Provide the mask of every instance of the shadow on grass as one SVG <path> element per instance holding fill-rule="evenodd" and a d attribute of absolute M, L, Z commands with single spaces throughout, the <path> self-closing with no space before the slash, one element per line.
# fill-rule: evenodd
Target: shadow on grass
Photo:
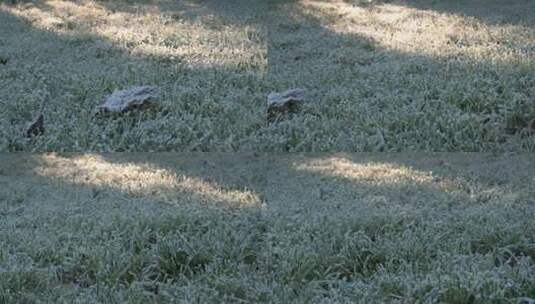
<path fill-rule="evenodd" d="M 439 1 L 415 0 L 341 0 L 344 2 L 355 6 L 370 7 L 374 7 L 386 4 L 400 5 L 417 9 L 423 11 L 430 11 L 447 14 L 452 14 L 460 16 L 474 18 L 487 25 L 507 25 L 533 27 L 535 24 L 535 19 L 531 13 L 535 8 L 532 1 L 524 0 L 517 0 L 513 1 L 501 0 L 492 0 L 488 1 L 482 0 Z"/>
<path fill-rule="evenodd" d="M 143 0 L 110 1 L 104 0 L 98 0 L 94 2 L 103 7 L 111 14 L 119 12 L 130 14 L 138 14 L 143 11 L 156 9 L 164 16 L 170 16 L 173 20 L 192 23 L 193 22 L 204 23 L 208 25 L 248 25 L 261 22 L 265 16 L 268 5 L 268 1 L 256 0 L 228 0 L 224 1 L 210 0 L 182 0 L 184 1 L 162 0 L 149 1 Z M 32 6 L 36 6 L 48 12 L 54 12 L 54 6 L 50 5 L 45 1 L 21 1 L 17 3 L 26 3 Z M 83 2 L 72 0 L 65 0 L 77 4 L 83 4 Z"/>
<path fill-rule="evenodd" d="M 473 17 L 486 24 L 491 25 L 505 25 L 524 26 L 532 28 L 535 26 L 535 18 L 532 12 L 535 11 L 535 3 L 527 0 L 516 0 L 512 1 L 502 0 L 493 0 L 489 1 L 479 0 L 475 1 L 471 0 L 453 1 L 436 1 L 414 0 L 402 0 L 400 1 L 391 1 L 394 3 L 423 10 L 427 10 L 464 16 Z"/>
<path fill-rule="evenodd" d="M 182 195 L 200 198 L 204 202 L 225 202 L 229 205 L 250 200 L 258 207 L 265 203 L 265 208 L 281 211 L 316 208 L 320 212 L 326 208 L 334 210 L 342 208 L 360 208 L 359 204 L 366 205 L 375 200 L 386 207 L 413 206 L 416 214 L 418 207 L 428 207 L 427 201 L 438 203 L 432 207 L 448 209 L 453 205 L 463 206 L 467 203 L 477 205 L 496 198 L 491 195 L 508 196 L 516 189 L 508 187 L 526 188 L 532 183 L 530 165 L 533 160 L 529 155 L 510 158 L 494 156 L 490 154 L 387 154 L 383 155 L 365 154 L 279 154 L 273 155 L 253 153 L 209 153 L 205 154 L 191 153 L 130 153 L 126 154 L 71 154 L 30 157 L 41 172 L 40 176 L 56 179 L 68 184 L 93 187 L 119 191 L 139 197 L 156 197 L 164 192 L 177 193 L 164 196 L 172 202 Z M 14 171 L 4 168 L 4 172 Z"/>
<path fill-rule="evenodd" d="M 405 50 L 401 44 L 399 49 L 384 45 L 388 41 L 387 34 L 399 34 L 391 29 L 395 21 L 381 21 L 397 13 L 403 6 L 363 6 L 358 18 L 369 17 L 371 21 L 353 18 L 348 12 L 353 6 L 336 2 L 306 1 L 278 1 L 272 7 L 268 24 L 268 81 L 278 91 L 291 87 L 303 87 L 308 89 L 310 102 L 303 114 L 295 118 L 295 124 L 284 122 L 276 126 L 275 134 L 285 134 L 287 140 L 285 149 L 292 151 L 329 150 L 333 145 L 344 151 L 410 150 L 414 148 L 437 151 L 487 151 L 515 146 L 514 150 L 528 148 L 532 134 L 528 123 L 531 113 L 527 107 L 532 89 L 519 81 L 519 76 L 534 81 L 530 75 L 535 68 L 528 62 L 511 62 L 499 59 L 476 58 L 469 48 L 442 54 L 435 50 Z M 358 28 L 367 22 L 376 30 L 375 35 Z M 439 33 L 436 39 L 447 37 L 446 33 Z M 351 25 L 356 25 L 356 31 L 346 30 Z M 296 130 L 295 125 L 300 125 L 301 130 Z M 453 36 L 451 44 L 457 43 Z"/>
<path fill-rule="evenodd" d="M 278 209 L 285 204 L 300 203 L 306 204 L 316 202 L 327 205 L 332 195 L 342 195 L 333 200 L 347 204 L 358 204 L 367 200 L 357 196 L 378 193 L 386 194 L 385 201 L 414 203 L 419 191 L 412 191 L 413 198 L 404 196 L 403 190 L 422 190 L 426 195 L 447 197 L 460 202 L 469 200 L 470 191 L 460 186 L 461 181 L 467 184 L 477 181 L 474 185 L 480 192 L 511 183 L 502 179 L 515 173 L 518 179 L 513 181 L 521 187 L 531 183 L 529 165 L 532 160 L 529 156 L 515 157 L 515 161 L 486 154 L 469 155 L 457 154 L 423 154 L 417 157 L 412 154 L 387 154 L 383 155 L 365 154 L 280 154 L 274 155 L 251 153 L 230 154 L 226 153 L 178 153 L 76 154 L 66 154 L 24 155 L 3 155 L 3 164 L 0 172 L 5 176 L 41 176 L 43 182 L 51 179 L 66 185 L 62 189 L 77 186 L 103 191 L 118 191 L 128 196 L 150 198 L 162 192 L 172 192 L 176 190 L 186 196 L 186 192 L 207 191 L 207 201 L 218 201 L 216 192 L 222 197 L 233 192 L 248 192 L 269 205 L 274 199 L 285 202 L 275 203 Z M 182 193 L 179 185 L 191 186 Z M 346 189 L 337 194 L 337 187 Z M 519 164 L 513 168 L 510 163 Z"/>
<path fill-rule="evenodd" d="M 384 298 L 392 295 L 379 283 L 390 277 L 424 283 L 415 277 L 428 276 L 465 276 L 465 270 L 454 267 L 468 256 L 471 274 L 484 274 L 519 268 L 516 260 L 531 268 L 534 255 L 529 246 L 534 229 L 529 216 L 533 211 L 533 204 L 528 202 L 531 179 L 514 185 L 513 192 L 509 182 L 485 200 L 475 198 L 496 186 L 474 176 L 464 167 L 467 161 L 475 167 L 488 164 L 498 170 L 482 174 L 493 180 L 496 174 L 518 172 L 509 164 L 519 160 L 531 166 L 522 166 L 520 176 L 531 176 L 533 157 L 509 157 L 497 162 L 485 155 L 442 155 L 287 154 L 283 155 L 225 154 L 56 154 L 40 155 L 6 154 L 0 157 L 0 194 L 9 196 L 12 188 L 22 193 L 0 217 L 10 217 L 1 226 L 33 240 L 26 243 L 7 236 L 1 240 L 11 246 L 18 244 L 8 255 L 24 255 L 23 266 L 29 258 L 40 266 L 40 271 L 58 270 L 58 280 L 37 278 L 33 281 L 56 290 L 59 283 L 92 293 L 94 285 L 109 287 L 112 295 L 124 289 L 137 288 L 136 281 L 150 279 L 150 291 L 180 286 L 184 280 L 193 280 L 202 286 L 217 288 L 221 271 L 225 273 L 224 278 L 255 278 L 255 284 L 266 284 L 281 293 L 279 283 L 292 292 L 286 297 L 306 297 L 311 291 L 302 289 L 323 282 L 353 284 L 368 284 L 386 292 Z M 15 285 L 17 276 L 35 273 L 33 264 L 25 268 L 17 268 L 7 273 L 11 286 L 5 296 L 19 296 L 24 292 L 40 292 L 33 284 Z M 259 294 L 244 282 L 238 281 L 239 293 L 224 288 L 221 294 L 253 299 Z M 506 297 L 524 296 L 529 285 L 513 274 L 502 284 L 519 284 Z M 445 290 L 438 296 L 445 297 L 459 290 L 468 295 L 479 291 L 452 284 L 438 283 Z M 244 198 L 264 197 L 261 204 L 240 207 L 232 197 L 240 197 L 247 192 L 251 193 Z M 423 296 L 399 282 L 395 284 L 397 295 L 419 299 Z M 459 171 L 440 174 L 433 170 L 450 163 Z M 336 296 L 326 292 L 340 290 L 339 286 L 327 287 L 321 286 L 322 299 Z M 82 268 L 70 268 L 63 260 L 66 255 Z M 133 266 L 129 263 L 140 257 L 147 257 Z M 113 261 L 107 258 L 109 251 L 115 253 Z M 476 192 L 467 191 L 463 186 L 475 188 Z"/>
<path fill-rule="evenodd" d="M 155 52 L 134 51 L 135 46 L 129 46 L 96 34 L 72 21 L 60 20 L 51 25 L 53 30 L 38 29 L 31 23 L 57 19 L 53 7 L 44 2 L 29 3 L 27 10 L 37 10 L 38 16 L 32 20 L 23 20 L 4 11 L 0 13 L 6 25 L 2 27 L 3 36 L 2 43 L 9 46 L 2 55 L 9 58 L 8 65 L 3 67 L 2 104 L 6 110 L 3 145 L 5 150 L 14 151 L 31 149 L 60 150 L 62 146 L 71 151 L 77 150 L 90 151 L 160 150 L 171 151 L 235 150 L 241 142 L 252 136 L 264 121 L 262 67 L 234 62 L 205 63 L 204 54 L 159 54 L 158 48 Z M 162 109 L 152 112 L 136 114 L 119 119 L 94 119 L 92 112 L 95 106 L 102 102 L 104 96 L 114 90 L 133 85 L 151 84 L 159 86 L 162 93 Z M 44 137 L 29 141 L 22 138 L 22 130 L 38 109 L 42 102 L 46 102 L 45 126 L 46 132 Z M 171 35 L 158 46 L 167 50 L 182 46 L 181 42 Z"/>
<path fill-rule="evenodd" d="M 28 97 L 19 93 L 29 89 L 15 77 L 6 79 L 12 86 L 1 90 L 15 99 L 6 101 L 10 126 L 6 128 L 6 150 L 153 151 L 396 151 L 414 150 L 449 151 L 532 150 L 530 115 L 524 108 L 530 99 L 533 67 L 525 63 L 504 62 L 473 58 L 461 52 L 440 56 L 417 51 L 409 52 L 386 47 L 371 34 L 335 30 L 335 23 L 348 17 L 334 8 L 319 9 L 309 2 L 259 1 L 218 1 L 98 2 L 108 13 L 121 12 L 134 15 L 153 10 L 175 22 L 199 23 L 215 31 L 228 26 L 250 26 L 261 32 L 267 29 L 267 72 L 260 66 L 236 64 L 213 66 L 190 60 L 199 54 L 176 56 L 154 53 L 146 54 L 132 52 L 132 46 L 124 46 L 87 32 L 68 29 L 62 34 L 36 29 L 28 22 L 20 21 L 2 12 L 18 35 L 11 35 L 5 43 L 31 32 L 44 44 L 38 45 L 32 38 L 19 41 L 20 49 L 35 50 L 10 62 L 10 67 L 17 75 L 17 65 L 31 60 L 42 61 L 50 60 L 48 54 L 57 52 L 43 76 L 32 78 L 26 83 L 45 91 Z M 134 84 L 158 84 L 163 90 L 163 111 L 103 123 L 91 119 L 89 113 L 104 95 L 115 89 Z M 271 125 L 265 124 L 265 95 L 271 90 L 284 90 L 292 87 L 303 87 L 309 90 L 308 103 L 301 114 Z M 49 120 L 64 123 L 48 127 L 49 132 L 43 138 L 28 142 L 20 138 L 20 131 L 43 99 L 55 100 L 49 107 Z M 45 2 L 35 2 L 38 8 L 53 15 L 55 8 Z M 63 62 L 74 53 L 80 54 L 75 62 Z M 32 74 L 31 66 L 24 71 Z"/>
<path fill-rule="evenodd" d="M 502 157 L 480 154 L 469 155 L 457 154 L 316 154 L 269 155 L 265 154 L 166 154 L 131 153 L 127 154 L 95 154 L 1 155 L 0 180 L 5 201 L 0 212 L 25 228 L 36 213 L 41 214 L 40 220 L 59 220 L 63 217 L 97 216 L 107 228 L 117 216 L 123 219 L 151 218 L 155 221 L 172 217 L 197 218 L 198 216 L 237 219 L 243 217 L 263 223 L 275 231 L 287 229 L 282 223 L 300 223 L 302 229 L 320 229 L 325 225 L 343 230 L 363 231 L 368 237 L 375 238 L 392 229 L 399 232 L 427 225 L 445 234 L 466 232 L 465 221 L 470 221 L 471 225 L 487 216 L 494 226 L 477 226 L 478 233 L 493 238 L 484 244 L 487 251 L 514 244 L 520 240 L 504 236 L 492 236 L 510 225 L 511 216 L 520 212 L 532 212 L 533 200 L 533 156 Z M 475 238 L 463 240 L 462 249 L 479 240 Z M 530 222 L 528 218 L 516 220 L 520 226 Z M 46 224 L 32 222 L 35 229 Z M 518 179 L 504 180 L 507 176 L 518 176 Z M 497 213 L 509 215 L 497 218 Z"/>

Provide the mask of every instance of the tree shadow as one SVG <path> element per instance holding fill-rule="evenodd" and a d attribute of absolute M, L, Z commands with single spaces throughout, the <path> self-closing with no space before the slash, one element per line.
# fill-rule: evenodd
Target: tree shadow
<path fill-rule="evenodd" d="M 535 23 L 535 19 L 531 13 L 535 8 L 532 2 L 525 0 L 511 1 L 501 0 L 479 1 L 462 0 L 458 1 L 436 1 L 414 0 L 343 0 L 343 2 L 356 6 L 369 7 L 377 7 L 385 4 L 394 5 L 399 5 L 414 8 L 421 11 L 429 11 L 444 14 L 450 14 L 463 17 L 474 18 L 483 23 L 490 26 L 495 25 L 507 25 L 533 27 Z"/>
<path fill-rule="evenodd" d="M 404 32 L 395 27 L 397 22 L 421 21 L 426 10 L 415 7 L 413 12 L 400 12 L 402 5 L 392 4 L 363 7 L 355 17 L 348 2 L 310 1 L 188 1 L 130 2 L 129 6 L 112 1 L 95 2 L 105 13 L 130 23 L 129 18 L 152 11 L 157 18 L 175 25 L 197 23 L 213 35 L 206 43 L 203 50 L 187 50 L 190 32 L 170 28 L 169 36 L 152 48 L 145 49 L 95 34 L 71 20 L 60 20 L 53 32 L 35 28 L 31 20 L 21 21 L 5 12 L 1 12 L 12 24 L 5 28 L 20 34 L 7 36 L 4 43 L 19 45 L 17 49 L 32 50 L 18 55 L 11 50 L 10 76 L 21 72 L 15 67 L 30 61 L 50 61 L 43 71 L 21 70 L 28 75 L 28 82 L 6 75 L 6 96 L 16 96 L 12 101 L 6 102 L 10 115 L 3 146 L 8 150 L 151 151 L 394 151 L 416 150 L 437 151 L 531 151 L 533 138 L 525 108 L 534 94 L 533 65 L 513 57 L 489 58 L 478 49 L 488 47 L 485 40 L 470 39 L 457 32 L 440 33 L 433 38 L 454 46 L 450 52 L 393 42 L 394 37 L 406 34 L 421 39 L 432 34 L 417 26 Z M 164 110 L 118 120 L 95 123 L 88 113 L 113 89 L 135 84 L 155 84 L 162 88 Z M 293 87 L 308 88 L 308 102 L 300 114 L 270 125 L 265 123 L 265 95 L 270 91 L 281 91 Z M 50 111 L 50 121 L 71 122 L 47 127 L 54 136 L 27 141 L 17 135 L 45 98 L 57 101 Z M 251 39 L 250 43 L 256 46 L 257 54 L 236 59 L 240 47 L 232 43 L 218 58 L 218 30 L 229 27 Z M 523 47 L 508 44 L 498 38 L 500 54 L 523 52 Z M 28 5 L 51 15 L 57 8 L 45 1 Z M 127 33 L 151 39 L 150 29 L 140 28 L 138 32 Z M 205 50 L 211 51 L 211 57 L 196 59 Z M 73 52 L 79 55 L 75 61 L 66 61 Z M 365 26 L 376 27 L 375 32 L 366 32 Z M 29 88 L 41 88 L 25 96 Z M 168 51 L 177 47 L 181 52 Z M 195 39 L 204 39 L 201 33 Z M 74 6 L 79 2 L 67 1 Z"/>
<path fill-rule="evenodd" d="M 120 210 L 130 210 L 123 216 L 157 216 L 162 209 L 169 217 L 176 213 L 190 212 L 194 214 L 205 212 L 224 215 L 255 216 L 274 222 L 299 220 L 314 225 L 322 223 L 325 219 L 341 224 L 349 221 L 356 225 L 389 225 L 389 220 L 404 218 L 404 222 L 424 222 L 439 216 L 450 220 L 458 216 L 479 216 L 488 208 L 522 208 L 533 202 L 530 189 L 533 185 L 533 157 L 528 155 L 511 157 L 496 157 L 489 154 L 320 154 L 284 154 L 174 153 L 72 154 L 33 155 L 23 154 L 1 155 L 0 177 L 5 201 L 0 211 L 3 216 L 23 216 L 41 210 L 51 210 L 63 204 L 66 213 L 78 212 L 82 209 L 104 214 L 109 221 Z M 20 202 L 14 203 L 8 191 L 19 193 Z M 48 189 L 57 189 L 46 194 L 43 190 Z"/>
<path fill-rule="evenodd" d="M 39 200 L 49 202 L 56 196 L 66 195 L 57 203 L 65 203 L 70 199 L 74 200 L 73 205 L 87 204 L 89 209 L 91 205 L 104 207 L 103 203 L 117 202 L 127 208 L 130 203 L 134 205 L 146 205 L 141 209 L 148 208 L 154 203 L 155 208 L 182 207 L 200 210 L 242 210 L 260 210 L 263 204 L 260 189 L 265 186 L 264 171 L 258 169 L 263 166 L 263 162 L 252 162 L 252 156 L 222 155 L 203 156 L 198 154 L 133 153 L 125 154 L 76 154 L 72 153 L 62 154 L 53 153 L 40 155 L 24 154 L 6 154 L 1 156 L 3 160 L 0 172 L 6 193 L 10 191 L 9 186 L 27 188 L 21 191 L 25 199 L 32 201 Z M 36 196 L 36 189 L 23 193 L 34 185 L 36 188 L 51 187 L 58 189 L 53 193 L 41 193 Z M 239 166 L 229 166 L 228 160 L 238 160 L 242 162 Z M 244 168 L 251 171 L 244 174 Z M 6 209 L 10 203 L 6 199 Z"/>
<path fill-rule="evenodd" d="M 242 197 L 266 204 L 267 210 L 274 208 L 283 213 L 287 211 L 291 214 L 313 208 L 318 212 L 339 210 L 346 208 L 357 208 L 362 204 L 369 207 L 378 202 L 380 208 L 398 207 L 411 205 L 415 212 L 429 201 L 438 202 L 437 209 L 449 209 L 453 202 L 464 205 L 486 203 L 478 194 L 499 190 L 501 195 L 506 195 L 516 187 L 526 189 L 531 183 L 533 157 L 529 155 L 506 157 L 487 154 L 428 154 L 424 153 L 406 154 L 316 153 L 284 154 L 230 153 L 103 153 L 97 154 L 53 153 L 40 155 L 22 154 L 4 154 L 0 174 L 6 178 L 3 183 L 9 183 L 9 177 L 21 181 L 26 177 L 34 178 L 33 183 L 40 186 L 49 183 L 68 192 L 81 191 L 94 199 L 102 192 L 113 192 L 127 200 L 143 199 L 160 203 L 164 201 L 175 202 L 174 194 L 183 202 L 193 198 L 209 204 L 221 204 L 224 208 L 238 202 L 231 199 L 234 192 L 251 193 L 252 197 Z M 164 196 L 158 196 L 164 192 L 170 192 Z"/>
<path fill-rule="evenodd" d="M 138 14 L 146 11 L 157 10 L 163 16 L 170 17 L 175 20 L 179 20 L 183 22 L 194 22 L 205 23 L 209 25 L 215 25 L 214 22 L 224 25 L 249 25 L 261 22 L 266 12 L 267 2 L 259 0 L 229 0 L 225 1 L 209 0 L 185 0 L 181 1 L 163 0 L 132 0 L 120 1 L 96 0 L 96 4 L 106 9 L 109 13 L 113 14 L 119 12 L 131 14 Z M 27 1 L 28 5 L 35 6 L 48 11 L 54 11 L 55 8 L 43 1 Z M 75 4 L 82 4 L 84 3 L 76 0 L 66 0 Z"/>
<path fill-rule="evenodd" d="M 523 26 L 533 28 L 535 25 L 535 18 L 532 13 L 535 9 L 535 5 L 532 1 L 522 0 L 509 1 L 503 0 L 479 1 L 471 1 L 467 0 L 459 1 L 435 1 L 413 0 L 403 0 L 401 1 L 393 1 L 393 3 L 404 5 L 422 10 L 427 10 L 450 14 L 454 14 L 476 18 L 480 21 L 488 25 L 508 25 Z"/>
<path fill-rule="evenodd" d="M 477 38 L 458 37 L 458 32 L 442 32 L 428 37 L 452 46 L 452 51 L 443 52 L 439 49 L 425 48 L 426 41 L 421 38 L 433 34 L 417 23 L 426 14 L 424 10 L 408 11 L 403 6 L 391 4 L 359 6 L 340 1 L 278 1 L 272 7 L 268 23 L 268 79 L 274 90 L 284 90 L 290 87 L 302 87 L 309 90 L 309 101 L 303 114 L 274 126 L 273 134 L 286 134 L 287 141 L 279 148 L 289 151 L 329 151 L 333 145 L 344 151 L 412 150 L 459 151 L 522 150 L 527 148 L 531 132 L 512 120 L 513 113 L 524 110 L 533 91 L 519 79 L 532 73 L 534 68 L 526 54 L 524 62 L 481 56 L 479 48 L 487 48 L 484 41 L 480 46 Z M 414 36 L 423 46 L 392 42 L 404 35 Z M 502 43 L 500 52 L 523 52 L 524 46 L 512 46 Z M 414 27 L 401 32 L 399 24 L 405 22 L 415 22 Z M 376 31 L 370 33 L 366 27 L 374 27 Z"/>
<path fill-rule="evenodd" d="M 90 12 L 85 16 L 82 9 L 80 19 L 73 21 L 70 13 L 56 14 L 52 5 L 41 1 L 25 5 L 24 9 L 33 14 L 28 20 L 5 11 L 0 12 L 7 25 L 0 30 L 4 33 L 1 43 L 8 46 L 1 55 L 10 60 L 2 70 L 3 92 L 2 104 L 7 109 L 2 146 L 8 151 L 27 150 L 61 150 L 66 147 L 71 151 L 179 150 L 186 151 L 220 150 L 235 150 L 238 142 L 229 142 L 230 137 L 239 142 L 249 137 L 264 120 L 263 97 L 263 67 L 258 65 L 259 60 L 245 64 L 247 60 L 231 54 L 235 48 L 251 47 L 262 39 L 261 35 L 255 36 L 249 45 L 221 45 L 220 56 L 204 58 L 186 48 L 191 41 L 177 36 L 173 32 L 150 49 L 130 45 L 128 40 L 115 39 L 118 35 L 100 35 L 85 26 L 91 22 Z M 158 111 L 136 114 L 119 119 L 96 119 L 92 114 L 95 106 L 101 103 L 105 95 L 119 88 L 147 84 L 158 85 L 162 94 L 162 108 Z M 22 130 L 44 101 L 47 105 L 45 117 L 46 136 L 29 140 L 22 138 Z M 216 34 L 222 23 L 217 23 L 211 28 L 208 24 L 206 30 Z M 256 35 L 257 28 L 250 24 L 247 35 Z M 77 2 L 65 2 L 61 5 L 69 5 L 78 10 Z M 150 40 L 150 33 L 141 33 L 144 29 L 138 28 L 140 32 L 131 34 L 147 35 Z M 103 14 L 117 17 L 107 10 L 98 10 Z M 194 36 L 191 40 L 206 39 L 201 36 Z M 207 39 L 207 49 L 214 43 Z M 139 141 L 143 137 L 149 140 L 143 144 Z M 181 24 L 170 16 L 170 22 Z M 50 29 L 40 28 L 35 23 L 39 24 Z M 227 128 L 215 128 L 222 124 Z M 216 54 L 216 45 L 211 53 Z"/>
<path fill-rule="evenodd" d="M 417 215 L 419 208 L 437 208 L 437 212 L 465 207 L 468 203 L 478 208 L 491 200 L 495 201 L 516 193 L 520 189 L 527 189 L 532 182 L 531 163 L 535 160 L 529 155 L 506 157 L 489 154 L 434 153 L 398 154 L 306 153 L 302 154 L 232 153 L 180 154 L 172 153 L 142 154 L 101 154 L 102 161 L 121 166 L 133 165 L 179 173 L 216 185 L 225 191 L 252 191 L 264 205 L 266 209 L 282 217 L 291 216 L 301 212 L 310 212 L 318 216 L 323 212 L 332 212 L 341 216 L 353 208 L 358 209 L 363 207 L 378 208 L 408 208 Z M 519 202 L 528 197 L 518 197 Z"/>
<path fill-rule="evenodd" d="M 0 197 L 9 199 L 0 201 L 0 232 L 5 235 L 4 243 L 16 247 L 4 256 L 23 255 L 27 259 L 18 262 L 18 266 L 41 260 L 40 250 L 59 256 L 68 255 L 62 248 L 66 245 L 84 245 L 107 250 L 124 240 L 146 240 L 148 233 L 151 245 L 162 246 L 169 240 L 190 240 L 197 250 L 215 250 L 210 256 L 225 259 L 227 270 L 239 277 L 252 277 L 272 288 L 291 288 L 293 297 L 301 297 L 310 292 L 299 287 L 327 279 L 333 283 L 365 283 L 380 289 L 386 275 L 421 282 L 421 276 L 465 275 L 465 271 L 444 267 L 457 257 L 470 257 L 471 272 L 479 274 L 510 269 L 508 250 L 520 250 L 514 256 L 528 264 L 533 254 L 526 245 L 532 238 L 533 226 L 528 215 L 533 212 L 532 190 L 533 179 L 496 185 L 489 181 L 495 178 L 496 172 L 532 177 L 533 157 L 509 157 L 497 163 L 480 155 L 445 155 L 311 154 L 162 154 L 50 154 L 46 155 L 0 154 Z M 54 288 L 61 284 L 91 293 L 95 284 L 107 284 L 94 279 L 82 286 L 77 285 L 84 274 L 76 273 L 63 281 L 47 280 L 47 286 Z M 377 259 L 366 268 L 351 268 L 352 262 L 340 265 L 339 255 L 348 254 L 350 262 L 364 250 Z M 292 275 L 303 261 L 322 271 L 299 279 Z M 468 161 L 476 167 L 487 162 L 498 172 L 486 171 L 476 178 L 464 167 Z M 442 165 L 438 161 L 451 164 L 460 170 L 445 174 L 428 171 Z M 252 252 L 258 254 L 251 267 L 245 267 L 241 259 Z M 421 294 L 400 287 L 396 295 L 421 298 Z M 166 278 L 166 286 L 171 287 L 184 278 L 174 274 Z M 94 266 L 98 270 L 109 267 L 110 261 L 97 254 L 100 260 Z M 15 229 L 19 237 L 35 239 L 26 242 L 7 237 L 11 229 Z M 43 262 L 38 271 L 52 271 L 60 265 Z M 518 172 L 510 164 L 519 160 L 526 165 Z M 187 279 L 201 278 L 207 270 L 201 269 Z M 136 250 L 126 246 L 123 251 L 128 258 Z M 114 285 L 109 293 L 117 293 L 124 286 Z M 364 245 L 346 248 L 345 244 L 354 242 Z M 397 263 L 402 263 L 415 267 L 399 268 Z M 24 271 L 34 271 L 35 267 L 32 263 Z M 272 278 L 276 274 L 283 274 L 286 278 Z M 518 283 L 518 276 L 506 282 Z M 12 271 L 17 274 L 23 271 L 20 267 Z M 243 252 L 244 243 L 252 247 Z M 131 276 L 143 278 L 137 271 Z M 334 295 L 322 294 L 324 300 Z M 96 253 L 83 247 L 84 252 Z M 331 290 L 340 291 L 336 284 Z M 456 288 L 445 284 L 447 290 Z M 432 271 L 439 266 L 440 272 Z M 12 294 L 21 290 L 14 288 Z"/>

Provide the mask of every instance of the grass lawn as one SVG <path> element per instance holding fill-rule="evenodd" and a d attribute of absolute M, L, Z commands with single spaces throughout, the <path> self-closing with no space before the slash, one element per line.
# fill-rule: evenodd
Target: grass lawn
<path fill-rule="evenodd" d="M 249 303 L 519 303 L 522 299 L 535 298 L 535 196 L 534 161 L 532 156 L 498 156 L 478 154 L 395 155 L 321 154 L 270 155 L 264 154 L 89 154 L 75 155 L 52 154 L 5 154 L 0 156 L 0 303 L 203 303 L 222 302 Z"/>
<path fill-rule="evenodd" d="M 534 151 L 535 87 L 535 2 L 526 0 L 504 1 L 461 0 L 457 1 L 394 0 L 390 1 L 251 0 L 69 1 L 16 1 L 2 1 L 0 10 L 0 151 L 303 151 Z M 140 84 L 158 85 L 162 92 L 160 109 L 115 118 L 94 118 L 90 112 L 113 90 Z M 266 95 L 272 91 L 280 91 L 297 87 L 307 89 L 307 103 L 300 113 L 272 124 L 266 124 Z M 38 112 L 45 103 L 45 135 L 32 139 L 23 138 L 24 128 Z"/>
<path fill-rule="evenodd" d="M 535 298 L 535 157 L 517 152 L 535 152 L 535 1 L 476 0 L 440 1 L 412 0 L 120 0 L 26 1 L 0 1 L 0 152 L 56 152 L 47 154 L 0 153 L 0 303 L 432 303 L 533 303 Z M 157 85 L 161 92 L 158 108 L 109 117 L 91 115 L 109 93 L 134 85 Z M 266 119 L 267 94 L 293 88 L 306 88 L 306 102 L 299 112 L 268 123 Z M 45 134 L 25 139 L 24 128 L 43 109 Z M 421 154 L 425 152 L 479 151 L 490 154 Z M 407 154 L 352 154 L 352 152 L 401 151 Z M 123 152 L 182 152 L 178 153 L 96 153 Z"/>

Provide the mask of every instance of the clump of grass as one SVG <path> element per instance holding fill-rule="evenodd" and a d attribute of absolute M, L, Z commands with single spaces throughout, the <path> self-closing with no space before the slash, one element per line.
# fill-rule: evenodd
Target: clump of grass
<path fill-rule="evenodd" d="M 206 267 L 212 260 L 210 256 L 201 252 L 197 253 L 188 251 L 182 248 L 177 244 L 168 244 L 160 245 L 158 252 L 159 257 L 158 267 L 159 271 L 162 276 L 162 280 L 165 281 L 170 278 L 174 278 L 179 279 L 183 276 L 187 278 L 204 271 Z"/>
<path fill-rule="evenodd" d="M 512 109 L 507 112 L 506 127 L 507 132 L 514 134 L 517 133 L 523 133 L 529 136 L 531 134 L 535 131 L 535 107 L 526 103 L 522 103 L 516 106 Z"/>

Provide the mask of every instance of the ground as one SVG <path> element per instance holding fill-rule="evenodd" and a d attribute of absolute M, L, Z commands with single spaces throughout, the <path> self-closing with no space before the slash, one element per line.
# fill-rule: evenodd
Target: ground
<path fill-rule="evenodd" d="M 523 299 L 535 298 L 535 178 L 533 156 L 499 156 L 488 154 L 381 154 L 296 154 L 292 155 L 244 154 L 142 154 L 9 154 L 0 156 L 0 303 L 178 303 L 237 302 L 242 303 L 517 303 Z"/>
<path fill-rule="evenodd" d="M 0 152 L 14 151 L 55 153 L 0 153 L 0 303 L 475 303 L 532 303 L 535 298 L 535 158 L 518 152 L 535 152 L 535 63 L 535 1 L 313 0 L 226 0 L 32 1 L 12 0 L 0 2 Z M 135 85 L 158 85 L 161 95 L 158 108 L 116 116 L 93 116 L 93 110 L 112 91 Z M 307 89 L 306 103 L 295 113 L 266 122 L 267 94 L 293 88 Z M 44 134 L 26 139 L 24 129 L 42 111 L 45 117 Z M 425 152 L 477 151 L 489 154 L 421 154 Z M 356 151 L 401 151 L 406 154 L 352 154 Z M 181 153 L 88 153 L 121 151 L 134 152 L 164 151 Z"/>
<path fill-rule="evenodd" d="M 485 152 L 534 151 L 535 85 L 534 53 L 535 45 L 535 1 L 429 1 L 407 0 L 377 1 L 188 0 L 180 1 L 23 1 L 15 0 L 0 3 L 0 151 L 302 151 L 481 151 Z M 141 84 L 159 85 L 162 93 L 161 107 L 152 111 L 111 118 L 93 117 L 92 110 L 113 90 Z M 307 102 L 299 113 L 270 124 L 266 123 L 266 98 L 268 93 L 297 87 L 308 89 Z M 43 106 L 45 115 L 45 135 L 30 139 L 24 138 L 24 129 Z"/>

